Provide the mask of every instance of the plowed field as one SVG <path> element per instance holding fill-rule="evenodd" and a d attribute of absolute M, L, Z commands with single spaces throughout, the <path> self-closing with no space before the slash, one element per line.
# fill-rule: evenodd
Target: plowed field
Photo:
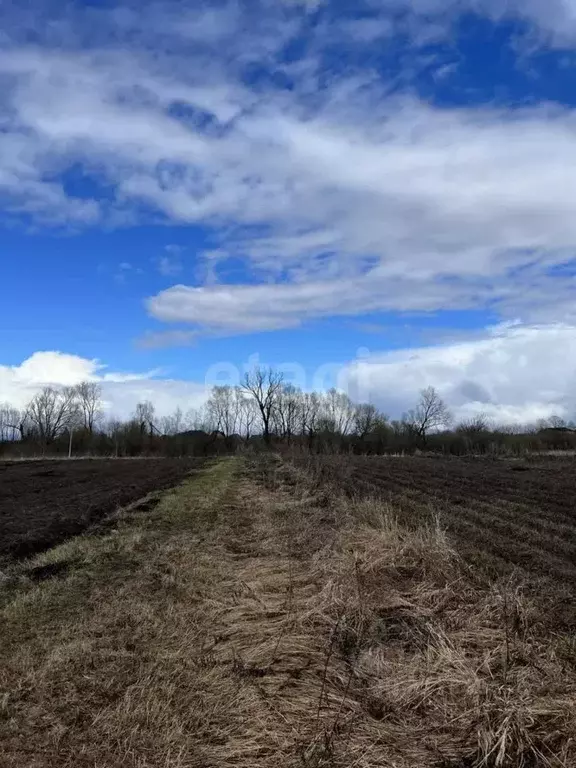
<path fill-rule="evenodd" d="M 573 457 L 544 459 L 532 462 L 476 459 L 451 459 L 424 457 L 318 457 L 296 461 L 315 473 L 320 482 L 357 496 L 374 496 L 390 501 L 394 511 L 406 520 L 436 516 L 457 542 L 458 550 L 467 557 L 499 572 L 519 568 L 534 573 L 576 583 L 576 462 Z"/>
<path fill-rule="evenodd" d="M 116 509 L 141 498 L 154 491 L 166 489 L 179 483 L 190 472 L 202 466 L 203 459 L 141 459 L 119 460 L 96 459 L 94 460 L 11 462 L 0 463 L 0 556 L 24 557 L 51 547 L 65 539 L 78 534 Z"/>

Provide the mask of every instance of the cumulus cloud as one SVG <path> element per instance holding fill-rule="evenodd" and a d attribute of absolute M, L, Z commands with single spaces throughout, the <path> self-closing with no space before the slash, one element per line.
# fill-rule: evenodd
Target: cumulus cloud
<path fill-rule="evenodd" d="M 374 354 L 351 363 L 342 371 L 340 381 L 355 397 L 377 403 L 394 417 L 415 405 L 420 390 L 427 386 L 435 386 L 459 419 L 482 413 L 499 422 L 512 423 L 531 423 L 555 414 L 570 418 L 576 416 L 576 326 L 565 324 L 522 326 L 510 324 L 496 327 L 483 338 L 414 349 Z"/>
<path fill-rule="evenodd" d="M 154 403 L 159 415 L 169 414 L 179 406 L 185 409 L 201 406 L 206 396 L 205 384 L 189 381 L 157 378 L 157 372 L 132 373 L 108 371 L 106 366 L 98 361 L 56 351 L 42 351 L 33 354 L 19 365 L 12 366 L 0 365 L 0 403 L 5 402 L 21 409 L 43 386 L 73 386 L 85 380 L 101 384 L 106 415 L 125 418 L 132 413 L 137 402 L 148 399 Z"/>

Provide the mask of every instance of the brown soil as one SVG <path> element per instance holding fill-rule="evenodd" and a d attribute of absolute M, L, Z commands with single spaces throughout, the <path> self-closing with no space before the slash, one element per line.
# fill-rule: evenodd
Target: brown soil
<path fill-rule="evenodd" d="M 154 491 L 160 491 L 178 484 L 191 471 L 202 466 L 203 459 L 142 459 L 128 460 L 98 459 L 92 460 L 15 462 L 0 463 L 0 556 L 26 557 L 49 548 L 70 537 L 79 534 L 118 508 L 141 498 Z"/>

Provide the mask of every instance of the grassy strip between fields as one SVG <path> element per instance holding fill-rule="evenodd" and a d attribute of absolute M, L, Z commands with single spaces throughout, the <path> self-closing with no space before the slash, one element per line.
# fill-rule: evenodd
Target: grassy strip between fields
<path fill-rule="evenodd" d="M 203 585 L 214 575 L 213 568 L 195 563 L 194 554 L 200 540 L 213 526 L 239 466 L 236 459 L 227 459 L 211 465 L 162 497 L 152 510 L 120 513 L 103 535 L 85 535 L 74 538 L 22 565 L 13 566 L 0 589 L 0 766 L 53 766 L 172 765 L 167 747 L 160 762 L 147 762 L 146 754 L 162 753 L 163 745 L 154 746 L 156 728 L 161 726 L 151 710 L 137 708 L 130 717 L 125 710 L 153 670 L 160 666 L 180 674 L 178 662 L 166 665 L 163 659 L 173 659 L 189 641 L 194 648 L 194 622 L 187 621 L 196 610 Z M 56 566 L 57 576 L 36 584 L 22 574 L 47 566 Z M 163 687 L 157 702 L 169 712 L 171 692 Z M 177 676 L 166 684 L 176 686 Z"/>
<path fill-rule="evenodd" d="M 392 510 L 380 502 L 344 500 L 314 488 L 306 474 L 277 461 L 228 459 L 215 464 L 164 497 L 154 510 L 119 516 L 114 532 L 77 538 L 45 554 L 33 564 L 69 563 L 67 572 L 37 585 L 17 576 L 1 590 L 3 602 L 0 689 L 0 766 L 8 768 L 78 767 L 83 768 L 246 768 L 257 765 L 278 768 L 424 768 L 565 768 L 576 765 L 576 644 L 568 625 L 545 609 L 547 597 L 513 580 L 490 585 L 463 564 L 440 529 L 432 525 L 411 531 L 397 524 Z"/>

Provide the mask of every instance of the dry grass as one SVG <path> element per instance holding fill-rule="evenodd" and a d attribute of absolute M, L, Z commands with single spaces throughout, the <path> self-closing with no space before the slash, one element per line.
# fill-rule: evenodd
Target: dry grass
<path fill-rule="evenodd" d="M 531 768 L 576 766 L 576 647 L 565 622 L 553 624 L 538 591 L 511 581 L 489 585 L 469 572 L 437 525 L 410 531 L 396 523 L 392 510 L 374 501 L 352 503 L 317 492 L 305 474 L 261 458 L 233 482 L 239 460 L 221 462 L 167 497 L 149 517 L 119 520 L 118 533 L 95 539 L 83 536 L 44 556 L 43 562 L 64 558 L 76 563 L 64 577 L 33 586 L 21 579 L 5 595 L 0 696 L 0 766 L 24 768 L 55 766 L 160 768 L 337 767 Z"/>
<path fill-rule="evenodd" d="M 336 635 L 340 654 L 349 667 L 350 679 L 345 692 L 350 704 L 350 736 L 336 765 L 539 766 L 570 766 L 576 764 L 575 715 L 576 677 L 558 651 L 558 640 L 542 623 L 541 606 L 512 581 L 486 588 L 469 579 L 467 569 L 451 550 L 442 532 L 434 528 L 409 533 L 385 514 L 375 526 L 379 505 L 368 502 L 345 510 L 354 523 L 344 528 L 327 557 L 320 557 L 319 564 L 325 580 L 324 599 L 317 607 L 319 620 Z M 370 524 L 362 528 L 357 523 L 367 511 Z"/>
<path fill-rule="evenodd" d="M 8 583 L 0 588 L 0 765 L 33 768 L 48 766 L 179 766 L 176 756 L 187 743 L 181 735 L 196 728 L 196 692 L 182 685 L 187 677 L 195 680 L 194 663 L 203 636 L 199 606 L 217 574 L 214 559 L 195 557 L 198 544 L 216 523 L 218 511 L 228 492 L 238 463 L 231 459 L 209 468 L 166 496 L 154 510 L 118 516 L 116 528 L 102 537 L 79 536 L 35 559 L 33 565 L 69 563 L 66 575 L 35 584 L 23 575 L 23 567 L 12 569 Z"/>

